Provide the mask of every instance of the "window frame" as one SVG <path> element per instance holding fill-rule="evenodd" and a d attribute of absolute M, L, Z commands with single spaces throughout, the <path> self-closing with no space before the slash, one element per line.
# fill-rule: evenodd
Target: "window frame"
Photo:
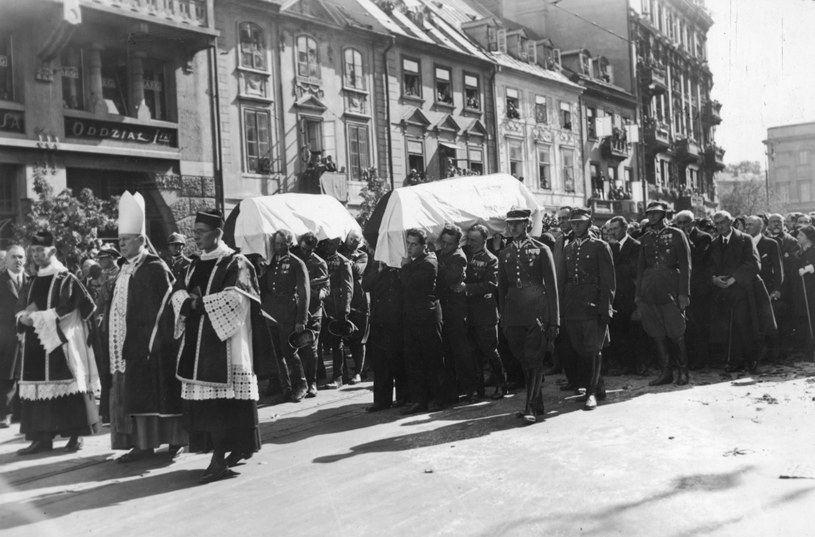
<path fill-rule="evenodd" d="M 367 83 L 365 63 L 363 54 L 358 49 L 351 47 L 346 47 L 343 52 L 343 88 L 359 92 L 367 92 Z M 349 52 L 352 54 L 352 58 L 356 59 L 354 55 L 358 56 L 359 62 L 358 66 L 360 71 L 360 75 L 355 75 L 355 78 L 360 79 L 361 86 L 356 86 L 349 83 L 348 65 L 349 67 L 348 56 Z M 356 68 L 357 64 L 353 63 L 354 67 Z"/>
<path fill-rule="evenodd" d="M 60 75 L 62 87 L 62 109 L 77 110 L 83 111 L 86 109 L 85 88 L 85 59 L 84 48 L 77 46 L 69 46 L 64 48 L 60 55 Z M 66 76 L 66 67 L 75 67 L 78 71 L 77 82 L 76 97 L 78 101 L 75 106 L 66 106 L 66 86 L 70 86 L 66 82 L 65 78 L 74 79 Z M 65 55 L 74 49 L 78 56 L 77 65 L 65 66 Z"/>
<path fill-rule="evenodd" d="M 261 166 L 261 159 L 268 158 L 271 167 L 273 141 L 272 136 L 271 109 L 245 104 L 241 106 L 241 136 L 243 156 L 243 174 L 256 174 L 261 175 L 270 173 L 270 170 L 264 171 Z M 257 146 L 255 157 L 250 156 L 250 142 L 248 133 L 249 123 L 247 117 L 248 113 L 254 115 L 255 119 L 256 140 L 254 142 Z M 259 115 L 266 115 L 265 126 L 268 128 L 266 145 L 268 146 L 268 150 L 265 154 L 261 149 L 260 132 L 259 123 L 257 119 Z M 257 160 L 256 165 L 253 170 L 249 162 L 253 158 Z M 266 153 L 269 157 L 265 157 Z"/>
<path fill-rule="evenodd" d="M 505 106 L 504 115 L 506 119 L 519 120 L 521 116 L 521 93 L 519 89 L 511 87 L 504 87 L 505 101 Z M 510 113 L 511 98 L 514 102 L 514 110 L 515 118 Z M 515 92 L 515 96 L 511 97 L 509 92 Z"/>
<path fill-rule="evenodd" d="M 536 143 L 536 156 L 538 172 L 537 183 L 538 190 L 544 190 L 549 191 L 553 189 L 551 169 L 552 165 L 552 144 L 544 143 Z M 541 170 L 545 170 L 546 179 L 545 183 L 542 179 L 541 174 Z M 540 155 L 544 153 L 547 157 L 545 161 L 541 161 Z"/>
<path fill-rule="evenodd" d="M 373 165 L 372 160 L 370 129 L 368 123 L 350 122 L 346 122 L 347 159 L 348 179 L 356 181 L 362 181 L 364 176 L 364 172 Z M 364 166 L 361 157 L 362 153 L 359 150 L 359 132 L 364 132 L 365 136 L 365 161 Z M 357 133 L 357 150 L 356 154 L 358 162 L 354 165 L 354 153 L 352 149 L 352 130 Z M 354 174 L 355 166 L 358 170 L 358 174 Z"/>
<path fill-rule="evenodd" d="M 405 153 L 407 157 L 406 162 L 407 163 L 406 176 L 410 174 L 412 170 L 417 167 L 411 166 L 411 156 L 420 156 L 422 163 L 421 169 L 415 169 L 424 178 L 426 173 L 426 168 L 425 145 L 424 140 L 412 137 L 405 137 Z M 421 153 L 411 152 L 411 145 L 412 143 L 418 144 L 421 148 Z"/>
<path fill-rule="evenodd" d="M 549 124 L 549 105 L 548 98 L 543 95 L 536 95 L 534 104 L 535 108 L 535 123 L 539 125 L 545 125 Z M 540 121 L 541 117 L 540 112 L 540 106 L 543 106 L 543 121 Z"/>
<path fill-rule="evenodd" d="M 437 64 L 434 64 L 434 69 L 433 73 L 434 77 L 434 101 L 436 105 L 447 107 L 455 107 L 454 97 L 453 74 L 452 68 Z M 444 102 L 439 99 L 439 82 L 446 83 L 448 87 L 449 98 L 449 102 Z M 446 81 L 439 79 L 439 71 L 446 72 L 448 77 Z"/>
<path fill-rule="evenodd" d="M 576 193 L 576 183 L 577 173 L 575 168 L 576 166 L 576 148 L 560 146 L 561 166 L 561 175 L 563 182 L 563 190 L 567 193 Z M 571 167 L 566 167 L 566 156 L 568 152 L 571 156 Z M 567 172 L 570 172 L 570 177 L 567 177 Z"/>
<path fill-rule="evenodd" d="M 322 83 L 319 43 L 316 38 L 306 33 L 301 33 L 296 36 L 294 49 L 295 59 L 295 72 L 297 78 L 319 83 Z M 311 66 L 311 62 L 307 52 L 312 49 L 308 46 L 312 41 L 314 44 L 314 67 L 316 72 L 316 76 L 312 76 Z M 301 50 L 300 43 L 301 39 L 305 39 L 306 51 L 306 61 L 304 64 L 300 59 Z M 301 74 L 301 65 L 305 65 L 308 73 L 305 75 Z"/>
<path fill-rule="evenodd" d="M 524 144 L 522 139 L 506 138 L 508 172 L 511 175 L 517 171 L 513 171 L 513 164 L 518 162 L 521 171 L 515 176 L 519 180 L 524 177 L 523 171 L 524 155 Z M 520 158 L 516 160 L 513 160 L 512 155 L 512 149 L 516 144 L 520 152 Z"/>
<path fill-rule="evenodd" d="M 266 33 L 262 27 L 256 23 L 249 21 L 242 21 L 238 23 L 238 44 L 237 48 L 239 69 L 249 70 L 264 73 L 270 73 L 270 66 Z M 244 54 L 250 54 L 243 51 L 243 47 L 244 43 L 249 43 L 252 41 L 243 41 L 243 27 L 257 30 L 257 40 L 260 44 L 260 51 L 253 51 L 251 54 L 252 60 L 251 65 L 247 65 L 244 61 Z M 254 61 L 258 57 L 262 58 L 263 65 L 259 68 Z"/>
<path fill-rule="evenodd" d="M 15 87 L 14 56 L 14 39 L 11 32 L 0 32 L 0 40 L 5 40 L 6 48 L 6 65 L 1 67 L 5 69 L 6 73 L 6 88 L 0 88 L 0 101 L 15 102 Z M 3 91 L 7 91 L 7 95 L 3 97 Z"/>
<path fill-rule="evenodd" d="M 462 79 L 464 91 L 464 111 L 473 112 L 481 113 L 483 108 L 482 103 L 480 76 L 475 73 L 464 71 L 462 74 Z M 474 89 L 478 103 L 478 107 L 476 108 L 469 106 L 468 90 L 471 90 Z M 475 88 L 467 82 L 467 77 L 473 77 L 475 80 Z"/>
<path fill-rule="evenodd" d="M 559 101 L 559 115 L 560 125 L 561 129 L 566 130 L 573 132 L 574 128 L 573 121 L 572 104 L 566 101 Z M 568 113 L 568 118 L 563 115 Z M 563 109 L 565 105 L 566 109 Z"/>
<path fill-rule="evenodd" d="M 421 100 L 423 97 L 422 74 L 422 70 L 421 59 L 409 56 L 402 56 L 400 69 L 401 73 L 401 97 L 411 99 L 417 99 Z M 411 73 L 410 76 L 415 76 L 417 93 L 415 94 L 410 94 L 405 90 L 407 89 L 405 77 L 407 73 Z M 411 71 L 406 71 L 406 62 L 414 62 L 417 66 L 415 73 Z"/>
<path fill-rule="evenodd" d="M 485 166 L 484 157 L 484 151 L 483 144 L 475 145 L 477 144 L 467 144 L 466 148 L 467 150 L 467 162 L 468 170 L 472 172 L 473 171 L 472 164 L 476 163 L 481 166 L 481 170 L 479 173 L 480 175 L 484 175 L 486 170 Z M 473 152 L 478 152 L 480 155 L 480 160 L 473 160 L 472 158 Z"/>

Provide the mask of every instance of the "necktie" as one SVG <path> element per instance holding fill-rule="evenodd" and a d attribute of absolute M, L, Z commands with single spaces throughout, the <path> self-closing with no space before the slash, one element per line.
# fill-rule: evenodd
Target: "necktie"
<path fill-rule="evenodd" d="M 726 238 L 722 238 L 722 246 L 726 248 L 727 247 L 728 241 Z"/>
<path fill-rule="evenodd" d="M 16 291 L 20 291 L 22 284 L 22 279 L 20 274 L 16 274 L 13 279 Z"/>
<path fill-rule="evenodd" d="M 614 243 L 612 246 L 612 250 L 615 255 L 620 253 L 621 247 L 619 243 Z"/>

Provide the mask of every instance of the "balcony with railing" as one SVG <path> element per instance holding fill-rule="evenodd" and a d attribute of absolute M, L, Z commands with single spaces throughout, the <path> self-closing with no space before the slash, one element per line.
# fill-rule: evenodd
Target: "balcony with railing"
<path fill-rule="evenodd" d="M 701 155 L 701 149 L 699 145 L 696 141 L 689 138 L 681 138 L 675 141 L 675 150 L 677 157 L 680 161 L 698 161 Z"/>
<path fill-rule="evenodd" d="M 648 149 L 652 152 L 658 152 L 668 150 L 671 146 L 671 139 L 670 130 L 667 124 L 652 118 L 646 118 L 644 125 L 644 138 Z"/>
<path fill-rule="evenodd" d="M 668 85 L 667 72 L 664 66 L 654 61 L 643 61 L 640 66 L 643 86 L 652 94 L 659 94 L 668 92 Z"/>
<path fill-rule="evenodd" d="M 709 125 L 717 125 L 721 123 L 722 119 L 720 113 L 722 105 L 719 101 L 713 100 L 704 102 L 702 116 L 702 120 Z"/>
<path fill-rule="evenodd" d="M 708 169 L 715 171 L 722 171 L 725 167 L 724 158 L 725 150 L 721 147 L 714 143 L 711 143 L 705 149 L 705 164 Z"/>
<path fill-rule="evenodd" d="M 212 29 L 212 20 L 213 0 L 79 0 L 82 6 L 110 13 L 115 13 L 161 24 L 167 24 L 178 27 Z"/>
<path fill-rule="evenodd" d="M 613 135 L 604 137 L 601 143 L 601 153 L 604 158 L 617 161 L 622 161 L 630 157 L 631 153 L 631 147 L 624 135 L 620 134 L 619 132 L 615 132 Z M 619 131 L 619 129 L 615 129 L 615 131 Z"/>

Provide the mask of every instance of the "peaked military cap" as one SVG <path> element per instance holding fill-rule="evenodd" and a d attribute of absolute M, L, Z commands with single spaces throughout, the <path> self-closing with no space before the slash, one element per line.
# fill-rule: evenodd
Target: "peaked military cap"
<path fill-rule="evenodd" d="M 186 240 L 185 236 L 179 233 L 172 233 L 168 238 L 168 244 L 186 244 Z"/>
<path fill-rule="evenodd" d="M 584 208 L 575 208 L 571 213 L 569 220 L 572 221 L 587 221 L 591 219 L 591 210 Z"/>
<path fill-rule="evenodd" d="M 645 213 L 656 211 L 660 211 L 667 214 L 668 212 L 668 207 L 666 203 L 661 201 L 652 201 L 648 203 Z"/>
<path fill-rule="evenodd" d="M 526 208 L 514 207 L 508 211 L 506 217 L 506 221 L 513 221 L 526 220 L 531 217 L 531 210 Z"/>

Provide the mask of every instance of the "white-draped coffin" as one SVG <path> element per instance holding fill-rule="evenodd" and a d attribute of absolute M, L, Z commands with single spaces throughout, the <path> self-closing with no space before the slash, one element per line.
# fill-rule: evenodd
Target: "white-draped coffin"
<path fill-rule="evenodd" d="M 401 267 L 401 260 L 406 256 L 405 231 L 411 228 L 425 229 L 431 241 L 437 241 L 441 230 L 446 223 L 454 223 L 466 231 L 471 226 L 478 223 L 485 225 L 491 234 L 498 232 L 506 235 L 505 216 L 512 207 L 528 208 L 532 211 L 533 237 L 540 234 L 543 213 L 534 196 L 523 184 L 509 174 L 492 174 L 492 175 L 452 178 L 394 190 L 388 201 L 380 226 L 374 258 L 393 267 Z"/>
<path fill-rule="evenodd" d="M 360 226 L 344 206 L 334 198 L 327 195 L 286 193 L 276 195 L 243 199 L 239 206 L 239 213 L 235 222 L 234 237 L 235 245 L 244 255 L 259 254 L 269 261 L 272 255 L 270 243 L 270 239 L 274 232 L 280 229 L 288 229 L 297 237 L 308 231 L 313 231 L 320 240 L 339 238 L 344 240 L 350 231 L 355 231 L 361 234 Z"/>

